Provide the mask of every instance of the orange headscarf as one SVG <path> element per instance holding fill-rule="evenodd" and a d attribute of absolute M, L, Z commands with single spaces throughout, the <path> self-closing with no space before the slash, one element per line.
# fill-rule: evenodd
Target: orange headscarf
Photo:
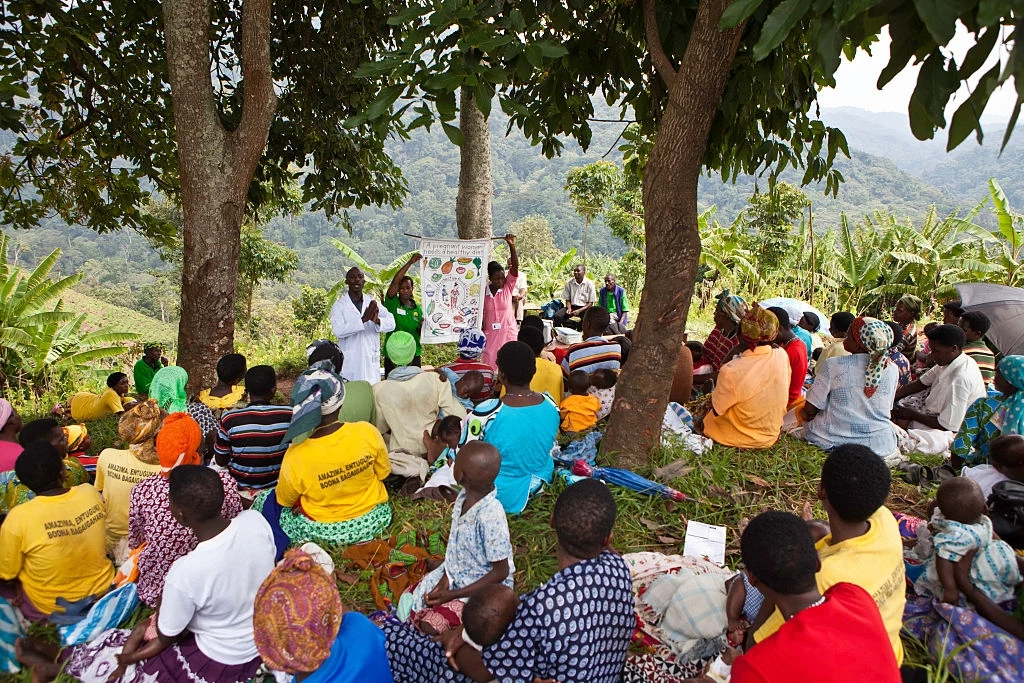
<path fill-rule="evenodd" d="M 179 465 L 195 465 L 202 464 L 198 449 L 202 442 L 202 434 L 199 424 L 190 416 L 182 411 L 168 415 L 156 437 L 156 449 L 161 467 L 161 474 L 167 476 L 171 469 Z"/>

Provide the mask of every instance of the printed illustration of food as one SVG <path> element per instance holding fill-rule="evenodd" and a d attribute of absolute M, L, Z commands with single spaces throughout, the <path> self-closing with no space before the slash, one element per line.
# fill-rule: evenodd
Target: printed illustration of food
<path fill-rule="evenodd" d="M 482 313 L 484 289 L 486 282 L 486 265 L 490 257 L 491 240 L 440 240 L 423 239 L 419 250 L 423 257 L 421 277 L 421 298 L 424 315 L 424 323 L 421 329 L 421 343 L 441 343 L 456 342 L 464 329 L 480 329 Z"/>

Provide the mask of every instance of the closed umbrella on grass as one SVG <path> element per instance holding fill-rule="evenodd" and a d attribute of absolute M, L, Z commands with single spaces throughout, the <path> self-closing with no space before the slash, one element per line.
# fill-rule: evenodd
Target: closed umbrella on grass
<path fill-rule="evenodd" d="M 578 476 L 587 476 L 599 479 L 607 483 L 623 487 L 646 495 L 657 496 L 680 502 L 688 500 L 687 496 L 679 491 L 660 483 L 652 481 L 629 470 L 617 468 L 594 466 L 579 458 L 573 465 L 572 473 Z"/>

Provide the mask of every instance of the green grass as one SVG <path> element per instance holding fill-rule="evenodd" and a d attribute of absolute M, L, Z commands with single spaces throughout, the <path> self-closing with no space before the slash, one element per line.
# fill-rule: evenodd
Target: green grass
<path fill-rule="evenodd" d="M 777 509 L 800 513 L 805 502 L 810 502 L 817 517 L 826 516 L 817 501 L 817 488 L 825 455 L 819 448 L 785 436 L 773 447 L 765 450 L 743 451 L 716 445 L 701 457 L 693 455 L 676 446 L 658 449 L 649 465 L 637 471 L 655 480 L 653 469 L 680 460 L 686 468 L 680 477 L 663 481 L 688 495 L 689 501 L 679 503 L 611 487 L 619 509 L 613 537 L 613 547 L 622 553 L 649 550 L 672 554 L 681 554 L 687 519 L 727 526 L 726 564 L 739 565 L 739 537 L 746 522 L 764 510 Z M 516 567 L 516 591 L 525 593 L 548 580 L 557 570 L 555 555 L 556 539 L 549 522 L 554 502 L 564 486 L 557 478 L 553 486 L 530 504 L 524 514 L 509 519 Z M 451 505 L 433 501 L 414 501 L 393 495 L 392 535 L 412 530 L 422 537 L 436 532 L 446 535 L 450 525 Z M 339 580 L 339 591 L 346 606 L 368 614 L 376 609 L 369 590 L 369 571 L 362 572 L 340 557 L 342 548 L 329 548 L 340 575 L 357 576 L 356 584 Z M 895 472 L 888 507 L 921 516 L 931 493 L 902 482 Z M 117 422 L 114 416 L 87 423 L 93 439 L 92 453 L 118 443 Z M 908 661 L 933 668 L 922 649 L 908 646 Z M 0 683 L 29 680 L 21 674 L 0 678 Z M 912 457 L 923 464 L 937 464 L 936 457 Z"/>

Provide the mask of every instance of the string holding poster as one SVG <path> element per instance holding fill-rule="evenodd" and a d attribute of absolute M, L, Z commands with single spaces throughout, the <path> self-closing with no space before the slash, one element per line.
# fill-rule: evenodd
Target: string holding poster
<path fill-rule="evenodd" d="M 424 315 L 423 325 L 421 329 L 421 343 L 433 344 L 457 342 L 464 329 L 481 329 L 483 299 L 486 282 L 486 265 L 490 256 L 490 240 L 441 240 L 423 239 L 420 246 L 421 260 L 421 298 Z"/>

